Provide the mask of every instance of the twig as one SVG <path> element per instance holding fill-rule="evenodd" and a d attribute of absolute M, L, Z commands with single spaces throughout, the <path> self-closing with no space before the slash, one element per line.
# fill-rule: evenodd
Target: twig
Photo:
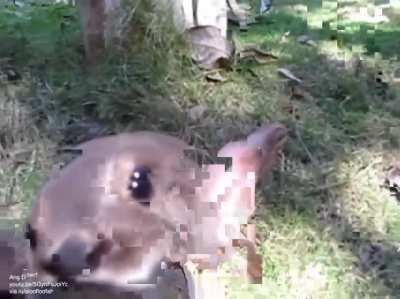
<path fill-rule="evenodd" d="M 331 193 L 331 189 L 337 187 L 346 183 L 347 182 L 338 182 L 330 184 L 327 184 L 325 180 L 326 176 L 321 169 L 318 162 L 314 157 L 301 137 L 297 125 L 295 125 L 295 130 L 296 136 L 301 144 L 314 167 L 317 173 L 319 181 L 320 187 L 319 187 L 308 194 L 314 194 L 319 193 L 325 191 L 327 191 L 327 195 L 329 198 L 332 194 Z"/>
<path fill-rule="evenodd" d="M 314 166 L 315 168 L 319 170 L 318 163 L 316 159 L 314 157 L 311 152 L 306 145 L 303 140 L 299 132 L 297 124 L 295 126 L 295 130 L 296 136 L 300 143 L 304 149 L 308 157 Z"/>

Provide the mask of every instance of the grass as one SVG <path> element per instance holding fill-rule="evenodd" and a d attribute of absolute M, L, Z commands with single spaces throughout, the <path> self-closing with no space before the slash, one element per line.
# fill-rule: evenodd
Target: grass
<path fill-rule="evenodd" d="M 180 37 L 173 32 L 166 18 L 159 19 L 151 14 L 135 18 L 132 49 L 109 58 L 95 74 L 89 75 L 82 70 L 82 46 L 79 39 L 78 20 L 75 9 L 65 5 L 10 7 L 0 10 L 0 43 L 5 46 L 0 47 L 0 198 L 2 205 L 0 227 L 13 227 L 20 229 L 31 203 L 54 163 L 61 159 L 56 153 L 57 147 L 78 142 L 95 135 L 138 129 L 161 130 L 183 138 L 213 154 L 228 140 L 244 135 L 262 122 L 281 121 L 290 128 L 290 138 L 281 164 L 267 183 L 261 185 L 257 196 L 258 208 L 255 218 L 261 243 L 259 249 L 264 259 L 264 284 L 248 286 L 239 282 L 231 282 L 231 298 L 389 298 L 398 298 L 400 294 L 400 205 L 383 185 L 387 169 L 400 159 L 400 85 L 393 80 L 393 72 L 399 68 L 399 9 L 394 7 L 387 10 L 388 22 L 379 24 L 362 21 L 353 22 L 351 16 L 367 5 L 368 1 L 284 1 L 274 2 L 274 10 L 245 32 L 232 27 L 232 35 L 238 48 L 252 42 L 279 57 L 278 62 L 262 65 L 242 61 L 230 71 L 220 71 L 227 80 L 223 83 L 209 83 L 192 63 Z M 292 84 L 277 74 L 277 68 L 287 68 L 304 81 L 304 86 L 294 94 Z M 205 105 L 207 112 L 199 119 L 189 118 L 189 110 L 199 105 Z M 314 47 L 300 44 L 296 39 L 301 35 L 308 35 L 318 44 Z M 362 57 L 359 70 L 350 64 L 356 53 Z M 21 78 L 10 82 L 10 70 L 17 72 Z M 340 9 L 351 12 L 342 15 Z"/>

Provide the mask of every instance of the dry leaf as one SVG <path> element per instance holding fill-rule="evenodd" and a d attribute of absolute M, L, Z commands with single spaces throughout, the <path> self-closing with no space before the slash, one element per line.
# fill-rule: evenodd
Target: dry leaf
<path fill-rule="evenodd" d="M 272 54 L 262 50 L 257 46 L 252 45 L 248 45 L 244 47 L 244 49 L 239 52 L 238 57 L 239 61 L 245 59 L 253 59 L 257 62 L 261 64 L 264 64 L 278 59 L 278 57 Z"/>
<path fill-rule="evenodd" d="M 299 43 L 304 44 L 311 46 L 317 46 L 316 42 L 312 40 L 309 36 L 305 35 L 302 35 L 298 37 L 297 40 Z"/>
<path fill-rule="evenodd" d="M 282 43 L 286 43 L 288 42 L 288 38 L 290 34 L 290 31 L 288 31 L 284 33 L 281 38 L 280 41 L 281 45 Z"/>
<path fill-rule="evenodd" d="M 302 80 L 295 76 L 292 72 L 287 69 L 283 68 L 280 68 L 276 71 L 278 71 L 278 75 L 279 74 L 286 78 L 296 82 L 300 84 L 302 84 Z"/>
<path fill-rule="evenodd" d="M 219 73 L 221 72 L 212 72 L 214 73 L 210 73 L 206 74 L 206 78 L 208 81 L 217 82 L 224 82 L 228 80 Z"/>

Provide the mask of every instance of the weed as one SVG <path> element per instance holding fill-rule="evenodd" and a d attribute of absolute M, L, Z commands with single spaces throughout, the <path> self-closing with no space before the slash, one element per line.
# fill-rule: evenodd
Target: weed
<path fill-rule="evenodd" d="M 264 260 L 264 279 L 262 285 L 248 286 L 234 279 L 230 289 L 232 298 L 329 298 L 352 298 L 399 297 L 400 205 L 382 185 L 387 169 L 398 159 L 400 94 L 398 84 L 392 78 L 392 74 L 399 69 L 398 16 L 396 9 L 391 10 L 387 22 L 352 21 L 351 16 L 366 5 L 368 1 L 276 1 L 272 10 L 246 33 L 232 27 L 232 35 L 238 47 L 253 42 L 279 57 L 277 62 L 265 65 L 239 63 L 231 72 L 221 72 L 227 80 L 219 84 L 207 82 L 199 70 L 193 65 L 181 35 L 174 30 L 170 16 L 166 13 L 160 17 L 146 1 L 141 1 L 131 20 L 128 43 L 111 54 L 93 75 L 82 71 L 83 53 L 76 10 L 68 5 L 26 6 L 21 7 L 5 6 L 0 12 L 0 73 L 15 70 L 23 78 L 12 81 L 1 79 L 0 92 L 0 170 L 0 193 L 3 206 L 0 225 L 4 226 L 22 223 L 30 204 L 57 157 L 54 150 L 61 145 L 79 142 L 92 136 L 136 129 L 159 130 L 181 137 L 213 154 L 226 141 L 247 133 L 261 122 L 282 121 L 290 128 L 290 139 L 281 163 L 268 183 L 260 186 L 256 219 L 261 240 L 260 250 Z M 277 74 L 277 68 L 287 68 L 303 81 L 297 97 L 292 96 L 293 84 Z M 201 104 L 207 107 L 204 116 L 198 119 L 190 119 L 188 109 Z M 307 35 L 316 42 L 316 46 L 307 46 L 296 41 L 300 35 Z M 348 63 L 355 54 L 360 55 L 359 70 Z M 251 1 L 255 10 L 259 1 Z"/>

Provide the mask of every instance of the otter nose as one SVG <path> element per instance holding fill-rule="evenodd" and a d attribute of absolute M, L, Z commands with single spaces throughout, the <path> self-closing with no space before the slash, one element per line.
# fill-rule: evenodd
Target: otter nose
<path fill-rule="evenodd" d="M 45 265 L 45 269 L 51 273 L 59 277 L 70 278 L 82 274 L 83 270 L 91 268 L 89 264 L 90 259 L 89 258 L 94 247 L 89 244 L 80 238 L 74 237 L 70 237 L 63 242 L 56 252 L 52 254 L 49 262 Z"/>

